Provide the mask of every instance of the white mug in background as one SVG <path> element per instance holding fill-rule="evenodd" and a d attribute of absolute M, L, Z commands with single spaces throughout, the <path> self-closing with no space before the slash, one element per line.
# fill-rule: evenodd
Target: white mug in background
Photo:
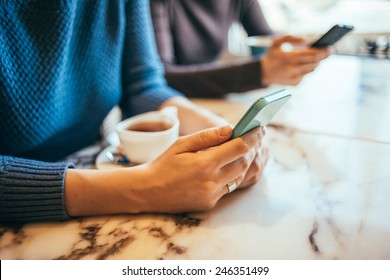
<path fill-rule="evenodd" d="M 274 36 L 251 36 L 246 39 L 246 42 L 250 49 L 252 56 L 263 56 L 273 44 Z"/>
<path fill-rule="evenodd" d="M 178 139 L 179 133 L 179 122 L 176 107 L 167 107 L 160 111 L 154 111 L 141 114 L 124 120 L 116 125 L 116 130 L 118 134 L 121 148 L 126 157 L 132 162 L 140 164 L 152 161 L 166 150 Z"/>

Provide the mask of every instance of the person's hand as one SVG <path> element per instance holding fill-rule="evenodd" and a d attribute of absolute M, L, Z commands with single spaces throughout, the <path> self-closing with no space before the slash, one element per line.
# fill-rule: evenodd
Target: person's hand
<path fill-rule="evenodd" d="M 269 157 L 269 152 L 268 148 L 264 147 L 261 147 L 257 152 L 254 160 L 253 160 L 251 165 L 245 175 L 244 181 L 240 184 L 239 188 L 244 187 L 250 186 L 254 184 L 258 181 L 259 181 L 263 174 L 264 169 L 268 161 Z"/>
<path fill-rule="evenodd" d="M 256 182 L 260 177 L 267 158 L 258 153 L 264 133 L 261 129 L 255 129 L 241 137 L 228 141 L 232 133 L 231 125 L 205 130 L 179 139 L 164 153 L 153 162 L 129 168 L 122 168 L 103 170 L 68 169 L 65 179 L 64 194 L 66 212 L 71 216 L 82 216 L 148 212 L 163 213 L 175 213 L 204 210 L 212 208 L 222 196 L 228 193 L 226 184 L 234 180 L 240 189 Z"/>
<path fill-rule="evenodd" d="M 262 69 L 262 84 L 267 85 L 273 83 L 287 85 L 297 85 L 303 78 L 307 74 L 313 71 L 323 59 L 327 58 L 330 54 L 330 48 L 322 48 L 316 49 L 307 47 L 304 39 L 302 38 L 288 35 L 275 39 L 272 46 L 260 61 Z M 283 44 L 288 43 L 296 47 L 291 50 L 287 50 L 283 49 Z"/>
<path fill-rule="evenodd" d="M 259 128 L 253 130 L 241 137 L 228 141 L 232 133 L 231 125 L 218 128 L 208 129 L 195 134 L 183 137 L 176 142 L 164 153 L 154 161 L 145 165 L 146 175 L 144 185 L 144 202 L 139 204 L 140 212 L 162 212 L 171 213 L 206 210 L 214 207 L 218 200 L 227 193 L 226 184 L 234 180 L 240 188 L 253 184 L 260 176 L 265 163 L 257 152 L 260 146 L 263 135 L 263 130 Z"/>

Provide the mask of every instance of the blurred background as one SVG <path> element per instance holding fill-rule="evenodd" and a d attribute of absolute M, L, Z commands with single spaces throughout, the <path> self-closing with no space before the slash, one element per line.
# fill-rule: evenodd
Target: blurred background
<path fill-rule="evenodd" d="M 335 52 L 342 54 L 374 57 L 381 59 L 390 59 L 390 0 L 258 0 L 270 25 L 277 33 L 286 33 L 305 36 L 313 41 L 328 30 L 332 26 L 337 23 L 354 25 L 354 31 L 337 43 L 335 47 Z M 237 24 L 232 27 L 229 34 L 229 51 L 238 54 L 247 52 L 247 48 L 245 45 L 246 34 L 242 27 Z"/>

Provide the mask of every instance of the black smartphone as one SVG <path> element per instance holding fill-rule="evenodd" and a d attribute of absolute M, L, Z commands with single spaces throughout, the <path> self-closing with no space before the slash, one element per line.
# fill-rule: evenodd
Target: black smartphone
<path fill-rule="evenodd" d="M 327 32 L 311 45 L 312 48 L 316 48 L 327 47 L 333 45 L 349 32 L 352 31 L 354 27 L 351 25 L 344 25 L 338 24 L 334 26 Z"/>

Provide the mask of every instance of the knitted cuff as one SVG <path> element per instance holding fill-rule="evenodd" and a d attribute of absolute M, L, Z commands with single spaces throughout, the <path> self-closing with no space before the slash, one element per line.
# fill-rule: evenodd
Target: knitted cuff
<path fill-rule="evenodd" d="M 64 179 L 67 168 L 74 168 L 73 164 L 69 163 L 49 163 L 12 157 L 0 156 L 0 221 L 13 223 L 38 221 L 61 220 L 69 219 L 64 206 Z"/>

